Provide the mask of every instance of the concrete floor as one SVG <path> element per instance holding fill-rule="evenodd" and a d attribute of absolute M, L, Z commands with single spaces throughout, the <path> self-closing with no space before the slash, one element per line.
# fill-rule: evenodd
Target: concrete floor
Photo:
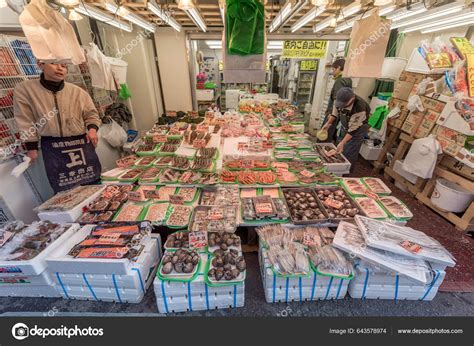
<path fill-rule="evenodd" d="M 180 316 L 296 316 L 474 316 L 474 293 L 452 293 L 440 292 L 432 302 L 411 301 L 363 300 L 347 298 L 341 300 L 269 304 L 265 301 L 258 261 L 257 252 L 245 254 L 248 267 L 246 283 L 245 304 L 243 308 L 174 314 Z M 157 308 L 153 289 L 150 288 L 141 304 L 100 303 L 100 302 L 37 298 L 0 298 L 0 313 L 7 315 L 27 315 L 50 316 L 93 314 L 139 314 L 152 315 L 159 314 Z"/>

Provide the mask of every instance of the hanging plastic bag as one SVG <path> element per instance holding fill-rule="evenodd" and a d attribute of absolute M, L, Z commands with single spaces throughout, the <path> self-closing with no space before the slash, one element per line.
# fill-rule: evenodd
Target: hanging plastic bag
<path fill-rule="evenodd" d="M 103 125 L 100 129 L 101 136 L 113 147 L 122 147 L 127 141 L 128 136 L 126 132 L 118 123 L 111 119 L 111 122 Z"/>
<path fill-rule="evenodd" d="M 19 164 L 12 170 L 11 175 L 17 178 L 27 170 L 30 165 L 31 161 L 31 160 L 29 157 L 25 156 L 24 155 L 22 163 Z"/>
<path fill-rule="evenodd" d="M 376 129 L 380 129 L 384 120 L 388 113 L 388 108 L 384 105 L 380 106 L 378 106 L 370 117 L 368 121 L 369 126 Z"/>
<path fill-rule="evenodd" d="M 437 161 L 438 155 L 442 153 L 441 147 L 435 136 L 431 135 L 428 137 L 414 140 L 412 145 L 403 163 L 403 170 L 411 173 L 421 178 L 426 179 L 431 178 Z"/>
<path fill-rule="evenodd" d="M 417 95 L 413 95 L 408 99 L 407 108 L 410 112 L 416 111 L 423 112 L 424 112 L 424 107 L 420 97 Z"/>

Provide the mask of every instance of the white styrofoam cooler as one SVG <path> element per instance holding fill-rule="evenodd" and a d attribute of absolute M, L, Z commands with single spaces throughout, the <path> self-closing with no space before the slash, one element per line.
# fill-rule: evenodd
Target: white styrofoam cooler
<path fill-rule="evenodd" d="M 364 159 L 369 161 L 373 161 L 377 160 L 383 148 L 381 146 L 379 147 L 374 147 L 373 144 L 369 143 L 365 140 L 362 144 L 361 148 L 359 153 Z"/>
<path fill-rule="evenodd" d="M 134 262 L 127 259 L 78 259 L 67 255 L 73 246 L 90 234 L 91 226 L 85 226 L 72 238 L 70 243 L 47 260 L 49 272 L 61 296 L 67 299 L 76 299 L 135 303 L 139 303 L 143 298 L 147 289 L 152 283 L 161 255 L 161 240 L 159 235 L 153 235 L 142 240 L 144 247 L 142 252 Z"/>
<path fill-rule="evenodd" d="M 245 299 L 245 282 L 236 284 L 232 284 L 217 287 L 208 285 L 204 279 L 204 272 L 208 258 L 207 254 L 201 254 L 201 264 L 199 272 L 197 276 L 193 281 L 187 282 L 182 282 L 162 280 L 158 277 L 155 278 L 154 284 L 154 288 L 158 309 L 160 313 L 171 313 L 193 311 L 243 307 Z"/>
<path fill-rule="evenodd" d="M 418 177 L 415 175 L 403 169 L 403 160 L 396 160 L 393 167 L 394 171 L 400 175 L 401 176 L 405 178 L 405 179 L 413 184 L 416 184 L 417 180 Z"/>
<path fill-rule="evenodd" d="M 286 303 L 296 301 L 306 301 L 336 299 L 343 299 L 346 295 L 350 279 L 345 279 L 316 274 L 313 271 L 309 277 L 287 278 L 278 277 L 272 270 L 266 253 L 266 249 L 262 248 L 259 251 L 259 259 L 266 301 L 269 303 L 284 302 Z"/>
<path fill-rule="evenodd" d="M 324 165 L 329 173 L 333 173 L 337 175 L 340 175 L 349 174 L 350 172 L 351 163 L 341 154 L 345 161 L 344 163 L 325 163 Z M 318 146 L 323 145 L 327 146 L 331 146 L 333 149 L 337 149 L 335 145 L 331 143 L 316 143 L 313 145 Z"/>
<path fill-rule="evenodd" d="M 55 285 L 46 269 L 47 267 L 46 258 L 57 249 L 63 246 L 71 236 L 72 237 L 81 227 L 77 224 L 73 224 L 59 237 L 39 254 L 30 260 L 20 261 L 0 261 L 0 296 L 23 297 L 60 297 Z"/>
<path fill-rule="evenodd" d="M 436 296 L 439 287 L 442 283 L 447 273 L 443 270 L 434 269 L 433 275 L 427 274 L 428 284 L 424 285 L 397 274 L 397 273 L 374 268 L 372 265 L 361 262 L 355 269 L 355 275 L 350 284 L 348 290 L 349 294 L 352 298 L 365 299 L 381 299 L 402 300 L 415 300 L 430 301 Z"/>

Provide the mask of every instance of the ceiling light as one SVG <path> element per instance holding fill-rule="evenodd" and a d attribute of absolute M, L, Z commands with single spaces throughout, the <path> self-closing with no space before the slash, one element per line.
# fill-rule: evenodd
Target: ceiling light
<path fill-rule="evenodd" d="M 374 2 L 374 6 L 380 7 L 383 6 L 390 5 L 394 2 L 391 0 L 375 0 Z"/>
<path fill-rule="evenodd" d="M 207 30 L 207 27 L 199 12 L 196 8 L 192 8 L 184 11 L 187 13 L 187 14 L 198 27 L 204 32 L 208 31 Z"/>
<path fill-rule="evenodd" d="M 210 49 L 222 49 L 222 46 L 220 45 L 218 46 L 209 46 Z"/>
<path fill-rule="evenodd" d="M 74 7 L 78 5 L 80 1 L 78 0 L 59 0 L 59 3 L 64 6 L 69 7 Z"/>
<path fill-rule="evenodd" d="M 331 24 L 333 21 L 334 20 L 335 22 L 335 17 L 333 16 L 331 16 L 326 19 L 315 25 L 314 24 L 313 31 L 315 33 L 324 29 L 331 26 Z"/>
<path fill-rule="evenodd" d="M 362 7 L 359 1 L 357 1 L 347 6 L 342 9 L 340 15 L 336 18 L 337 22 L 341 21 L 361 11 Z"/>
<path fill-rule="evenodd" d="M 327 9 L 323 6 L 319 7 L 314 7 L 303 16 L 296 22 L 291 26 L 291 32 L 295 32 L 316 18 L 326 10 Z"/>
<path fill-rule="evenodd" d="M 219 0 L 219 8 L 223 24 L 224 22 L 225 24 L 225 8 L 226 4 L 225 0 Z"/>
<path fill-rule="evenodd" d="M 375 13 L 376 13 L 377 9 L 374 9 L 367 12 L 363 15 L 361 17 L 355 18 L 351 20 L 346 23 L 340 25 L 335 28 L 335 32 L 338 33 L 346 30 L 353 27 L 354 24 L 357 20 L 364 19 L 370 16 Z M 388 13 L 389 13 L 395 9 L 395 6 L 389 6 L 391 5 L 387 6 L 388 7 L 378 9 L 379 16 L 382 16 Z"/>
<path fill-rule="evenodd" d="M 436 18 L 446 15 L 458 12 L 462 10 L 464 6 L 462 3 L 458 2 L 453 4 L 453 3 L 430 10 L 423 14 L 410 19 L 405 21 L 399 22 L 394 23 L 391 28 L 394 29 L 414 24 Z"/>
<path fill-rule="evenodd" d="M 449 23 L 445 25 L 429 28 L 421 31 L 422 34 L 434 32 L 438 31 L 445 30 L 462 26 L 474 25 L 474 19 L 470 18 L 472 19 L 461 21 L 455 22 L 453 23 Z"/>
<path fill-rule="evenodd" d="M 387 14 L 392 12 L 397 8 L 396 5 L 388 5 L 388 6 L 380 8 L 379 9 L 379 16 L 386 16 Z"/>
<path fill-rule="evenodd" d="M 396 11 L 388 16 L 386 17 L 392 21 L 396 21 L 404 19 L 424 12 L 428 10 L 427 9 L 424 4 L 425 3 L 418 3 L 414 5 L 412 5 L 409 10 L 407 7 L 405 7 Z"/>
<path fill-rule="evenodd" d="M 100 21 L 118 28 L 125 31 L 130 32 L 132 31 L 132 26 L 114 18 L 112 15 L 107 14 L 92 7 L 86 4 L 80 3 L 75 9 L 75 11 L 87 16 L 88 16 Z"/>
<path fill-rule="evenodd" d="M 406 28 L 401 30 L 402 31 L 400 32 L 407 33 L 420 30 L 438 26 L 443 26 L 452 23 L 461 21 L 472 20 L 471 24 L 474 24 L 474 12 L 470 12 L 466 13 L 460 14 L 446 18 L 444 18 L 434 21 L 427 23 Z"/>
<path fill-rule="evenodd" d="M 6 8 L 8 5 L 6 1 L 7 0 L 0 0 L 0 8 Z"/>
<path fill-rule="evenodd" d="M 277 30 L 281 27 L 285 25 L 291 18 L 303 9 L 308 2 L 308 0 L 296 0 L 296 2 L 293 0 L 288 0 L 284 6 L 276 16 L 273 20 L 269 27 L 269 32 L 273 32 Z"/>
<path fill-rule="evenodd" d="M 72 21 L 78 21 L 84 18 L 72 8 L 70 11 L 69 9 L 68 19 Z"/>
<path fill-rule="evenodd" d="M 131 22 L 140 27 L 151 32 L 155 32 L 155 26 L 149 22 L 139 16 L 132 13 L 126 9 L 122 6 L 118 7 L 115 3 L 110 3 L 106 2 L 105 5 L 106 9 L 112 13 L 116 14 Z"/>
<path fill-rule="evenodd" d="M 193 0 L 179 0 L 178 4 L 178 8 L 184 11 L 187 11 L 195 8 L 195 4 L 194 4 Z"/>
<path fill-rule="evenodd" d="M 170 26 L 177 31 L 180 32 L 181 28 L 181 25 L 172 17 L 171 16 L 169 12 L 165 11 L 154 2 L 149 0 L 147 6 L 150 11 L 157 16 L 164 22 Z"/>
<path fill-rule="evenodd" d="M 311 3 L 315 6 L 317 7 L 326 6 L 330 3 L 329 2 L 328 0 L 312 0 Z"/>
<path fill-rule="evenodd" d="M 217 45 L 221 44 L 221 41 L 215 40 L 206 40 L 205 42 L 208 46 L 213 45 Z"/>

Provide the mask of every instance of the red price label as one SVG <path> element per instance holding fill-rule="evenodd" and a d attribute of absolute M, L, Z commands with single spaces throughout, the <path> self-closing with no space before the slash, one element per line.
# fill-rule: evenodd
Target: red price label
<path fill-rule="evenodd" d="M 208 245 L 207 232 L 205 231 L 197 231 L 195 232 L 189 232 L 189 244 L 190 248 L 203 248 L 207 246 Z"/>
<path fill-rule="evenodd" d="M 145 196 L 143 190 L 138 190 L 140 191 L 130 191 L 128 194 L 128 200 L 131 201 L 136 201 L 138 202 L 145 201 Z"/>
<path fill-rule="evenodd" d="M 340 209 L 342 208 L 344 204 L 341 202 L 331 198 L 327 198 L 323 203 L 325 205 L 334 209 Z"/>
<path fill-rule="evenodd" d="M 422 246 L 416 243 L 406 240 L 407 241 L 402 241 L 400 244 L 403 248 L 413 253 L 417 254 L 422 250 Z"/>

